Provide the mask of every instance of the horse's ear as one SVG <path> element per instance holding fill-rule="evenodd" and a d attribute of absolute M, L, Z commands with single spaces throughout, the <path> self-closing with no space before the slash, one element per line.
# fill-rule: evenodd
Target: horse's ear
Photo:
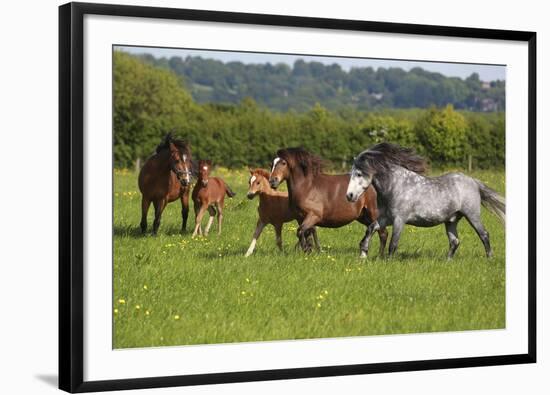
<path fill-rule="evenodd" d="M 212 160 L 209 159 L 205 162 L 210 166 L 212 166 L 213 165 Z"/>
<path fill-rule="evenodd" d="M 254 174 L 254 170 L 251 168 L 247 169 L 249 170 L 251 176 L 252 175 Z"/>

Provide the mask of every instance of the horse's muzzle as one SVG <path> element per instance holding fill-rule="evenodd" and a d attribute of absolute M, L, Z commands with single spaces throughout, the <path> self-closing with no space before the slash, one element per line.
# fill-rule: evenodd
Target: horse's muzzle
<path fill-rule="evenodd" d="M 278 178 L 276 177 L 270 177 L 269 182 L 270 186 L 275 189 L 279 186 L 280 182 Z"/>
<path fill-rule="evenodd" d="M 184 187 L 187 187 L 189 184 L 189 182 L 185 179 L 179 179 L 180 184 Z"/>
<path fill-rule="evenodd" d="M 255 196 L 256 194 L 252 192 L 248 192 L 247 194 L 247 198 L 252 200 Z"/>
<path fill-rule="evenodd" d="M 347 200 L 350 202 L 356 202 L 358 197 L 353 194 L 352 192 L 348 192 L 346 195 Z"/>

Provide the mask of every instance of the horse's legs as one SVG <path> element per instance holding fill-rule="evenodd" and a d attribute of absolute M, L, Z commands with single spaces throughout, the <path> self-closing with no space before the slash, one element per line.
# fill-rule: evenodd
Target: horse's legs
<path fill-rule="evenodd" d="M 253 238 L 249 247 L 245 255 L 245 257 L 246 257 L 250 256 L 253 252 L 254 251 L 257 240 L 266 225 L 259 219 L 258 219 L 256 228 L 253 235 Z"/>
<path fill-rule="evenodd" d="M 447 256 L 448 259 L 452 259 L 460 243 L 458 236 L 457 228 L 458 220 L 453 221 L 449 221 L 445 223 L 446 232 L 449 240 L 449 250 Z"/>
<path fill-rule="evenodd" d="M 386 228 L 384 227 L 383 227 L 378 230 L 378 233 L 380 241 L 379 255 L 380 257 L 384 257 L 385 253 L 385 248 L 387 241 L 388 236 L 388 232 Z"/>
<path fill-rule="evenodd" d="M 282 243 L 282 224 L 274 224 L 276 239 L 276 244 L 279 250 L 281 251 L 283 250 Z"/>
<path fill-rule="evenodd" d="M 368 226 L 366 230 L 365 235 L 361 241 L 359 246 L 360 248 L 360 258 L 366 258 L 368 254 L 368 252 L 370 241 L 371 238 L 374 233 L 375 232 L 380 229 L 380 227 L 377 221 L 374 221 Z"/>
<path fill-rule="evenodd" d="M 161 199 L 153 202 L 153 203 L 155 210 L 155 218 L 153 224 L 153 234 L 155 235 L 157 234 L 160 223 L 162 213 L 166 205 L 166 201 L 165 199 Z"/>
<path fill-rule="evenodd" d="M 400 218 L 398 217 L 394 219 L 393 225 L 392 236 L 390 241 L 389 252 L 389 257 L 392 257 L 396 251 L 398 246 L 401 233 L 404 227 L 404 221 Z"/>
<path fill-rule="evenodd" d="M 493 254 L 490 244 L 489 234 L 486 230 L 481 221 L 480 217 L 480 213 L 473 213 L 469 214 L 463 213 L 470 224 L 475 230 L 482 242 L 486 251 L 487 258 L 492 258 Z"/>
<path fill-rule="evenodd" d="M 209 219 L 206 227 L 204 232 L 205 236 L 208 235 L 210 229 L 212 225 L 216 212 L 215 208 L 213 206 L 209 206 L 208 209 L 209 215 Z"/>
<path fill-rule="evenodd" d="M 144 196 L 142 196 L 142 200 L 141 204 L 142 214 L 140 225 L 141 231 L 143 233 L 145 233 L 147 228 L 147 216 L 148 212 L 151 202 L 152 201 Z"/>
<path fill-rule="evenodd" d="M 182 207 L 181 211 L 182 219 L 182 224 L 181 233 L 185 232 L 188 218 L 189 210 L 189 193 L 187 190 L 181 197 L 181 203 Z"/>
<path fill-rule="evenodd" d="M 223 211 L 223 202 L 218 202 L 216 205 L 218 213 L 218 235 L 220 235 L 222 230 Z"/>
<path fill-rule="evenodd" d="M 297 234 L 304 252 L 311 252 L 312 247 L 307 240 L 309 235 L 311 234 L 311 229 L 315 226 L 318 221 L 318 217 L 313 214 L 308 214 L 300 225 L 298 229 Z"/>
<path fill-rule="evenodd" d="M 207 208 L 207 206 L 202 204 L 197 213 L 197 205 L 195 205 L 195 210 L 196 214 L 195 219 L 195 226 L 194 231 L 192 235 L 192 237 L 194 237 L 198 234 L 202 234 L 201 226 L 201 222 Z"/>
<path fill-rule="evenodd" d="M 314 227 L 311 228 L 311 233 L 310 233 L 313 239 L 314 244 L 317 251 L 320 252 L 321 250 L 321 246 L 317 235 L 316 228 Z"/>

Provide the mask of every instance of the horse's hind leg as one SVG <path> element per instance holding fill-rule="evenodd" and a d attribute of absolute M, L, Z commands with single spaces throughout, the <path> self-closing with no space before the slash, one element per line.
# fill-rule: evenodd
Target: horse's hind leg
<path fill-rule="evenodd" d="M 223 212 L 223 201 L 216 204 L 218 215 L 218 235 L 220 235 L 222 230 Z"/>
<path fill-rule="evenodd" d="M 479 213 L 475 213 L 469 215 L 465 214 L 466 218 L 470 224 L 475 230 L 482 242 L 484 246 L 486 253 L 487 258 L 492 258 L 493 254 L 490 244 L 489 234 L 486 230 L 481 221 Z"/>
<path fill-rule="evenodd" d="M 448 237 L 449 243 L 449 250 L 447 256 L 448 259 L 452 259 L 460 243 L 458 236 L 457 228 L 458 220 L 453 221 L 449 221 L 445 223 L 446 232 Z"/>
<path fill-rule="evenodd" d="M 395 253 L 397 249 L 399 242 L 400 236 L 405 224 L 403 220 L 399 217 L 394 219 L 392 232 L 392 236 L 390 241 L 389 252 L 389 257 L 392 257 Z"/>
<path fill-rule="evenodd" d="M 214 218 L 216 214 L 216 211 L 213 206 L 209 206 L 208 209 L 209 215 L 209 219 L 206 227 L 204 232 L 205 236 L 208 235 L 210 229 L 212 225 Z"/>
<path fill-rule="evenodd" d="M 378 231 L 379 238 L 380 242 L 379 255 L 380 257 L 384 257 L 385 253 L 385 249 L 387 241 L 388 236 L 388 232 L 386 228 L 380 228 Z"/>
<path fill-rule="evenodd" d="M 140 224 L 141 232 L 145 233 L 147 229 L 147 216 L 148 212 L 151 202 L 152 201 L 144 196 L 142 196 L 141 208 L 142 212 L 141 220 Z"/>
<path fill-rule="evenodd" d="M 153 203 L 155 210 L 155 218 L 153 224 L 153 234 L 155 235 L 157 234 L 160 223 L 162 213 L 166 205 L 166 203 L 165 199 L 161 199 L 161 200 L 154 201 Z"/>
<path fill-rule="evenodd" d="M 312 228 L 311 229 L 311 235 L 313 239 L 314 245 L 317 252 L 320 252 L 321 250 L 321 246 L 317 235 L 316 228 L 314 227 Z"/>

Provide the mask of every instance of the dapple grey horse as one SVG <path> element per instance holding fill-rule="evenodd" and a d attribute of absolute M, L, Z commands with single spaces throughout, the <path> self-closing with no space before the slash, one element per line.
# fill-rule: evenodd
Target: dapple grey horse
<path fill-rule="evenodd" d="M 349 201 L 356 201 L 372 182 L 378 193 L 380 214 L 376 226 L 384 227 L 390 225 L 394 226 L 389 248 L 389 256 L 393 255 L 397 249 L 400 236 L 405 224 L 421 227 L 431 227 L 444 223 L 449 241 L 448 258 L 452 258 L 459 245 L 457 223 L 464 216 L 478 234 L 484 246 L 488 258 L 492 256 L 489 235 L 481 221 L 480 214 L 482 204 L 505 222 L 505 202 L 503 197 L 480 181 L 460 173 L 450 173 L 437 177 L 427 177 L 423 175 L 426 169 L 425 160 L 410 149 L 387 143 L 380 143 L 359 154 L 354 160 L 346 196 Z"/>

